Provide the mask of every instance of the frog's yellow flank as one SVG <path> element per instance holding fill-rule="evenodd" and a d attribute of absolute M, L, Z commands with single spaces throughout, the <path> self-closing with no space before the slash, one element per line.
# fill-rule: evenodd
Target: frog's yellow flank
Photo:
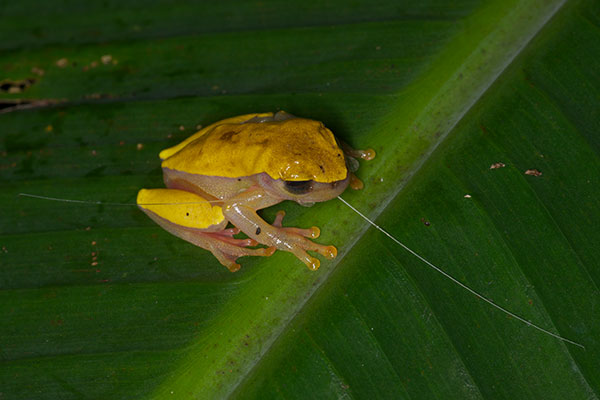
<path fill-rule="evenodd" d="M 257 113 L 230 118 L 210 125 L 175 146 L 160 152 L 166 189 L 142 189 L 138 195 L 137 203 L 144 212 L 168 232 L 209 251 L 232 272 L 241 268 L 236 259 L 242 256 L 270 256 L 277 249 L 292 253 L 312 270 L 318 269 L 321 262 L 306 251 L 316 252 L 327 258 L 334 258 L 337 253 L 336 247 L 317 244 L 310 239 L 316 239 L 321 231 L 316 227 L 305 229 L 282 226 L 283 212 L 279 212 L 273 224 L 268 224 L 256 212 L 285 200 L 292 200 L 304 205 L 333 199 L 344 191 L 353 177 L 346 165 L 358 166 L 354 157 L 369 159 L 375 155 L 372 151 L 356 151 L 346 146 L 341 149 L 331 131 L 321 122 L 297 117 L 282 111 L 275 113 Z M 241 231 L 247 235 L 248 239 L 238 239 L 233 236 Z M 259 244 L 265 244 L 268 248 L 247 248 Z M 236 228 L 225 229 L 228 222 Z"/>
<path fill-rule="evenodd" d="M 179 226 L 197 229 L 206 229 L 221 224 L 225 221 L 221 207 L 217 205 L 213 205 L 208 201 L 202 197 L 194 193 L 181 190 L 169 189 L 142 189 L 138 192 L 137 203 L 144 211 L 148 211 Z"/>

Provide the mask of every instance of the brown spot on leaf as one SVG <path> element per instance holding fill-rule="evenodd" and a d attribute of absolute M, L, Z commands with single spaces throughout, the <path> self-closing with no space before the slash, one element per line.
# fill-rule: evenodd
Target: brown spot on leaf
<path fill-rule="evenodd" d="M 46 72 L 42 69 L 38 67 L 32 67 L 31 72 L 39 76 L 43 76 L 45 73 Z"/>
<path fill-rule="evenodd" d="M 505 164 L 501 162 L 495 162 L 497 163 L 493 163 L 490 167 L 490 169 L 495 169 L 504 168 L 505 166 Z"/>
<path fill-rule="evenodd" d="M 537 176 L 541 176 L 542 174 L 542 172 L 536 169 L 529 169 L 524 172 L 525 175 Z"/>

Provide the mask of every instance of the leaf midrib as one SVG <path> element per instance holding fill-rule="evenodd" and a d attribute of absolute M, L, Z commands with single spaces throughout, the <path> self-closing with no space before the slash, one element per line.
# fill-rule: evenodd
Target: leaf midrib
<path fill-rule="evenodd" d="M 373 219 L 376 219 L 398 195 L 403 188 L 410 179 L 421 167 L 427 160 L 439 145 L 485 93 L 522 52 L 531 41 L 548 23 L 553 16 L 558 12 L 565 2 L 564 1 L 557 1 L 553 10 L 544 16 L 541 23 L 531 32 L 527 36 L 511 55 L 510 52 L 499 69 L 484 84 L 480 89 L 478 94 L 457 114 L 452 122 L 428 151 L 412 169 L 409 177 L 404 179 L 379 207 L 368 215 Z M 269 346 L 269 350 L 280 336 L 286 331 L 288 326 L 305 306 L 308 300 L 307 298 L 298 308 L 284 325 Z M 246 372 L 245 377 L 251 376 L 251 370 L 254 370 L 268 352 L 268 349 L 259 357 L 255 359 L 251 366 Z M 354 238 L 347 248 L 352 248 L 354 245 L 364 234 L 369 226 L 363 223 L 363 228 Z M 228 397 L 244 382 L 245 378 L 241 378 L 228 392 Z M 327 279 L 334 268 L 331 268 L 319 286 L 310 295 L 311 299 Z M 333 264 L 336 266 L 344 257 L 346 253 L 342 252 L 338 257 Z M 478 47 L 473 50 L 472 54 L 476 52 L 479 47 L 483 46 L 484 38 Z M 456 70 L 460 71 L 461 67 Z"/>

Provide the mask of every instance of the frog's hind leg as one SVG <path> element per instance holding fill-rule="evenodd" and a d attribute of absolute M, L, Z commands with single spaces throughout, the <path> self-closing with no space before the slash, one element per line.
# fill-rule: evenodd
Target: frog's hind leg
<path fill-rule="evenodd" d="M 189 238 L 183 237 L 182 238 L 198 246 L 210 251 L 216 257 L 220 263 L 226 267 L 232 272 L 234 272 L 240 269 L 240 265 L 236 262 L 237 258 L 244 256 L 270 256 L 276 251 L 275 247 L 252 249 L 247 248 L 247 246 L 254 246 L 258 244 L 254 239 L 236 239 L 227 234 L 223 234 L 224 230 L 219 232 L 194 232 Z"/>
<path fill-rule="evenodd" d="M 248 249 L 247 246 L 255 246 L 259 243 L 252 238 L 244 239 L 237 239 L 232 237 L 241 230 L 235 228 L 225 229 L 227 222 L 223 217 L 220 206 L 213 205 L 202 197 L 196 194 L 176 189 L 142 189 L 138 195 L 137 203 L 142 210 L 161 227 L 170 233 L 195 245 L 210 251 L 225 266 L 231 271 L 237 271 L 241 266 L 235 262 L 240 256 L 271 256 L 274 252 L 276 247 L 253 249 Z"/>
<path fill-rule="evenodd" d="M 244 256 L 270 256 L 275 252 L 276 248 L 274 247 L 251 249 L 247 246 L 254 246 L 259 243 L 252 239 L 239 239 L 233 238 L 233 235 L 240 231 L 237 228 L 211 232 L 202 231 L 178 226 L 174 227 L 167 220 L 162 223 L 158 222 L 164 229 L 177 236 L 197 246 L 205 249 L 209 251 L 216 257 L 218 261 L 232 272 L 234 272 L 240 269 L 240 265 L 236 262 L 237 258 Z"/>

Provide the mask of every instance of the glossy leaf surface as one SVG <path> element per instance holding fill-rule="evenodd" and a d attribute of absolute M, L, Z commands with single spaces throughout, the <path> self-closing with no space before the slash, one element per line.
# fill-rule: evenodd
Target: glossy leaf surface
<path fill-rule="evenodd" d="M 188 5 L 155 1 L 145 4 L 57 5 L 55 19 L 38 17 L 51 11 L 23 2 L 3 5 L 1 68 L 3 72 L 0 157 L 0 275 L 1 349 L 0 388 L 3 398 L 342 398 L 597 398 L 600 390 L 600 374 L 597 367 L 599 327 L 598 210 L 600 101 L 600 76 L 595 65 L 600 56 L 600 8 L 595 1 L 549 2 L 448 2 L 317 4 L 279 2 Z M 552 331 L 584 345 L 586 350 L 562 343 L 500 313 L 430 269 L 368 225 L 336 199 L 307 208 L 284 203 L 261 213 L 269 221 L 283 207 L 287 226 L 320 226 L 319 242 L 336 244 L 341 254 L 312 273 L 290 255 L 279 252 L 268 259 L 242 259 L 242 270 L 232 275 L 207 252 L 167 234 L 134 207 L 59 203 L 16 197 L 19 192 L 106 202 L 133 203 L 138 189 L 163 186 L 157 153 L 195 132 L 195 128 L 232 115 L 279 109 L 320 120 L 354 147 L 374 147 L 379 155 L 358 170 L 366 189 L 343 196 L 410 247 L 493 301 Z"/>

